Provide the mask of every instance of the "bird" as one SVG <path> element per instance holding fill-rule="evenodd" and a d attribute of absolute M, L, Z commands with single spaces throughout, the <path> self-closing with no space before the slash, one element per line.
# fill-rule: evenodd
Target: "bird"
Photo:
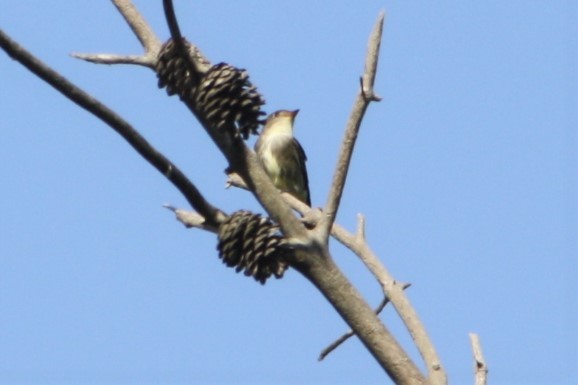
<path fill-rule="evenodd" d="M 264 128 L 255 145 L 255 150 L 262 165 L 275 186 L 283 192 L 287 192 L 307 205 L 311 206 L 308 176 L 305 162 L 307 158 L 303 148 L 293 135 L 293 127 L 295 118 L 300 110 L 279 110 L 269 115 L 266 120 Z"/>

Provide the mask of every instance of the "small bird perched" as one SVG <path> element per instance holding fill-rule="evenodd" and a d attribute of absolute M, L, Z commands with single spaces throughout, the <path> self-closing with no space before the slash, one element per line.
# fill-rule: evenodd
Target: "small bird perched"
<path fill-rule="evenodd" d="M 292 195 L 309 206 L 311 206 L 307 172 L 305 164 L 307 159 L 304 151 L 300 144 L 293 136 L 293 125 L 295 118 L 299 110 L 290 111 L 286 110 L 279 110 L 268 116 L 263 131 L 260 136 L 255 145 L 255 150 L 265 170 L 277 188 Z"/>

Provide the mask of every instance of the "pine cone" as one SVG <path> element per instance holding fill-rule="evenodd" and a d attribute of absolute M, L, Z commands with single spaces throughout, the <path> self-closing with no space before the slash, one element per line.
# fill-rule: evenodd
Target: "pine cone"
<path fill-rule="evenodd" d="M 249 80 L 249 76 L 246 70 L 236 68 L 226 63 L 220 63 L 211 67 L 201 80 L 195 99 L 195 105 L 201 115 L 205 117 L 210 124 L 219 129 L 227 127 L 235 127 L 245 140 L 252 134 L 257 134 L 258 127 L 263 122 L 261 118 L 265 113 L 260 108 L 266 102 Z"/>
<path fill-rule="evenodd" d="M 213 127 L 221 130 L 227 128 L 232 130 L 231 134 L 235 136 L 242 136 L 245 140 L 252 134 L 256 134 L 265 112 L 261 111 L 261 106 L 265 104 L 264 98 L 251 83 L 247 71 L 237 68 L 222 62 L 211 67 L 209 62 L 198 49 L 183 39 L 193 63 L 193 68 L 179 53 L 172 39 L 163 45 L 159 54 L 156 69 L 159 80 L 158 84 L 160 88 L 166 87 L 169 95 L 177 94 L 181 99 L 189 104 L 199 116 L 203 120 Z"/>
<path fill-rule="evenodd" d="M 241 209 L 228 217 L 219 227 L 217 248 L 219 252 L 219 256 L 228 267 L 235 267 L 236 272 L 244 271 L 245 276 L 252 276 L 262 284 L 272 275 L 280 279 L 288 266 L 283 256 L 290 251 L 286 247 L 285 240 L 279 232 L 279 228 L 267 218 Z"/>
<path fill-rule="evenodd" d="M 161 48 L 158 57 L 156 68 L 157 75 L 159 80 L 158 83 L 159 88 L 166 87 L 169 97 L 177 93 L 182 100 L 193 100 L 198 86 L 203 76 L 212 65 L 204 56 L 197 47 L 193 46 L 183 38 L 183 42 L 192 60 L 193 68 L 191 69 L 185 58 L 181 57 L 176 48 L 173 40 L 169 39 Z"/>

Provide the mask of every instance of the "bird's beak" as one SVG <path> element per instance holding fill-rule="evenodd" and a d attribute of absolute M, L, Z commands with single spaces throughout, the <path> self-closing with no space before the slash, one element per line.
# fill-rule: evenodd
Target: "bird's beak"
<path fill-rule="evenodd" d="M 294 120 L 297 115 L 299 111 L 299 109 L 297 109 L 291 112 L 292 116 L 292 120 L 293 118 Z"/>

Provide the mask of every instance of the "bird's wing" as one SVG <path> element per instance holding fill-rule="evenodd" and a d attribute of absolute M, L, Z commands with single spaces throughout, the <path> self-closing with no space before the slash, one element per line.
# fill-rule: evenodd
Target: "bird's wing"
<path fill-rule="evenodd" d="M 306 167 L 306 162 L 307 158 L 305 152 L 300 144 L 294 137 L 293 141 L 297 150 L 298 155 L 299 159 L 297 159 L 300 167 L 301 173 L 303 180 L 303 185 L 306 191 L 306 202 L 308 206 L 311 206 L 309 186 L 308 175 Z"/>

